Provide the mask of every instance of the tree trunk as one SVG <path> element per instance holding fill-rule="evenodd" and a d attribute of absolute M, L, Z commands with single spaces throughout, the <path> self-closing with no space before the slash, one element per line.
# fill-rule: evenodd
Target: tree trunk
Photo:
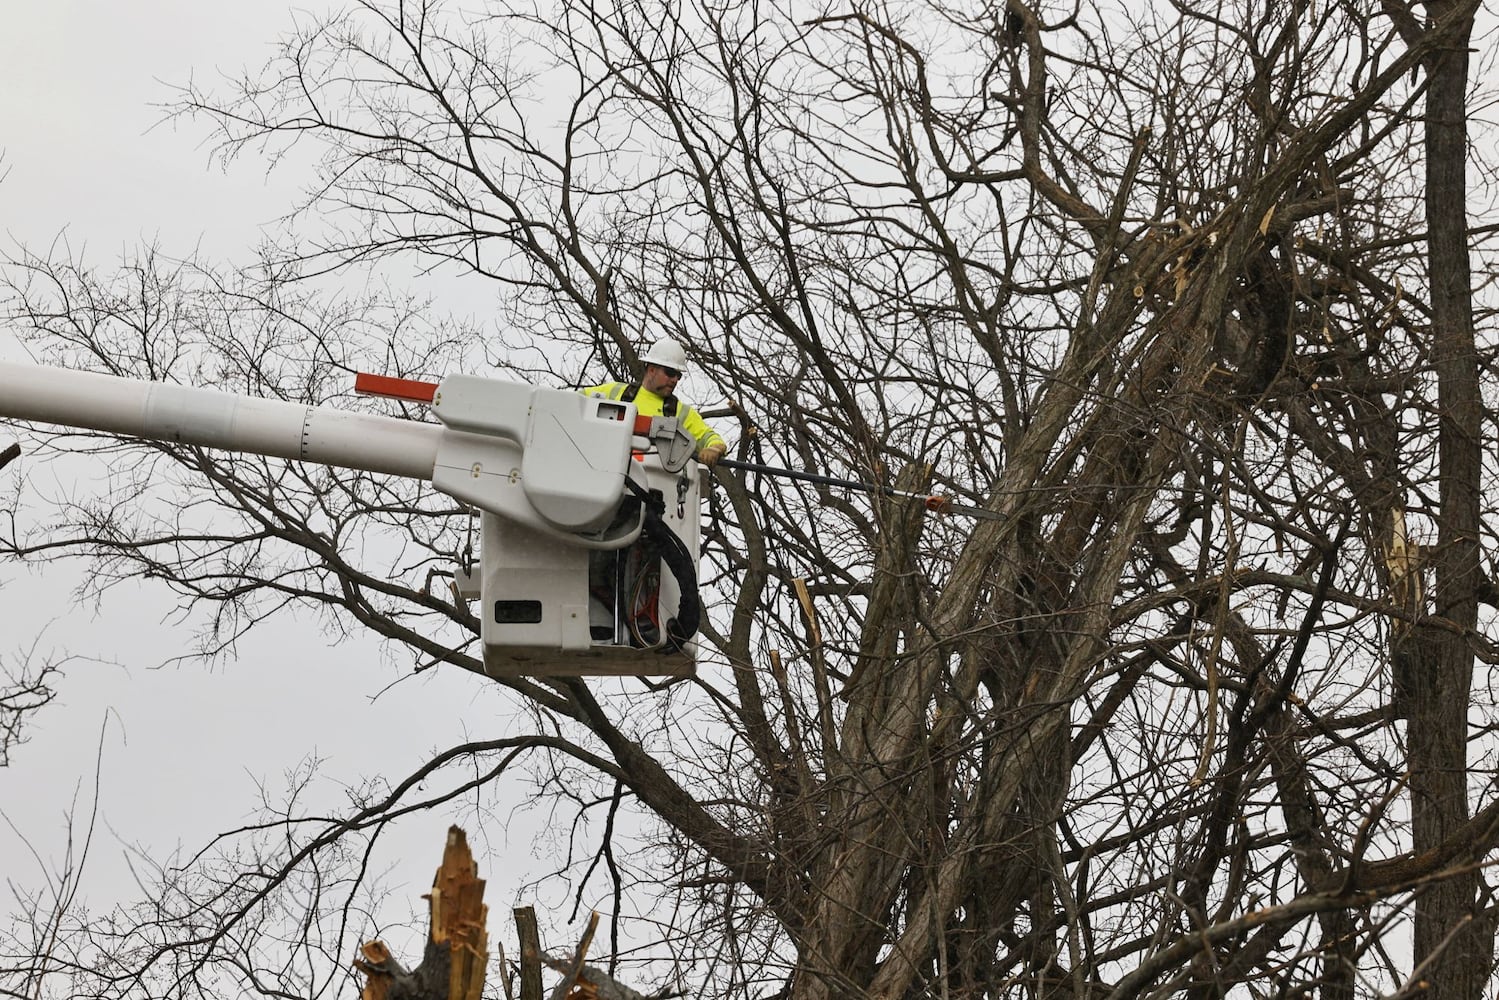
<path fill-rule="evenodd" d="M 1466 226 L 1466 153 L 1465 100 L 1471 15 L 1450 46 L 1430 58 L 1426 113 L 1426 195 L 1432 318 L 1432 349 L 1439 386 L 1439 516 L 1434 556 L 1435 584 L 1432 618 L 1417 623 L 1408 635 L 1410 672 L 1408 739 L 1413 847 L 1417 853 L 1439 846 L 1469 820 L 1466 759 L 1473 652 L 1467 637 L 1476 624 L 1480 582 L 1479 541 L 1482 403 L 1479 392 Z M 1477 872 L 1469 869 L 1438 881 L 1416 899 L 1415 952 L 1417 966 L 1440 951 L 1424 968 L 1433 1000 L 1480 1000 L 1487 981 L 1494 946 L 1488 922 L 1475 912 Z M 1429 6 L 1434 22 L 1459 7 L 1453 0 L 1440 0 Z"/>

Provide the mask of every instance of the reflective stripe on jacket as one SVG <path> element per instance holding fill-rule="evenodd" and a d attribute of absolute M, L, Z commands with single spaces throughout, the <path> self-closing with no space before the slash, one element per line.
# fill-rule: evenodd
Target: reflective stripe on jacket
<path fill-rule="evenodd" d="M 677 398 L 677 415 L 681 426 L 696 440 L 699 451 L 714 444 L 725 445 L 722 437 L 708 425 L 696 408 Z M 641 386 L 633 399 L 638 414 L 649 417 L 660 416 L 664 412 L 665 398 Z M 629 387 L 630 383 L 608 382 L 599 385 L 581 389 L 584 394 L 618 400 Z"/>

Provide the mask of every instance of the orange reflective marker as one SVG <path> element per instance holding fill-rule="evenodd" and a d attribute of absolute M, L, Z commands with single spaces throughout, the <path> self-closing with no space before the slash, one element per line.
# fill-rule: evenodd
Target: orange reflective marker
<path fill-rule="evenodd" d="M 437 383 L 366 373 L 356 373 L 355 391 L 360 394 L 386 397 L 427 404 L 433 403 L 438 387 Z"/>

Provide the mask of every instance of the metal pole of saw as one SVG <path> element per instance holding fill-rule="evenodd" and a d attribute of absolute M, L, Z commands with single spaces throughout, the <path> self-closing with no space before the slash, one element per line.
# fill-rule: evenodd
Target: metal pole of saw
<path fill-rule="evenodd" d="M 715 465 L 748 472 L 752 472 L 865 492 L 885 496 L 921 500 L 927 509 L 939 512 L 947 511 L 952 507 L 948 498 L 939 494 L 924 494 L 896 489 L 888 486 L 838 478 L 797 470 L 767 466 L 761 464 L 722 458 Z"/>

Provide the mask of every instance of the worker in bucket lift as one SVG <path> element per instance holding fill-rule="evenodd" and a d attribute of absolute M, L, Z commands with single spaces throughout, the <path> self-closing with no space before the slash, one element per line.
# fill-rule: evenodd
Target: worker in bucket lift
<path fill-rule="evenodd" d="M 644 370 L 639 383 L 608 382 L 581 390 L 586 394 L 634 403 L 638 414 L 646 417 L 663 416 L 677 416 L 681 427 L 697 441 L 696 459 L 702 464 L 711 466 L 726 453 L 727 447 L 722 437 L 708 425 L 695 408 L 679 400 L 674 392 L 686 366 L 686 355 L 681 343 L 670 337 L 657 340 L 641 358 Z"/>
<path fill-rule="evenodd" d="M 638 545 L 623 551 L 595 551 L 589 556 L 590 632 L 596 642 L 654 646 L 661 638 L 655 599 L 656 588 L 649 576 L 655 572 L 656 560 Z M 608 382 L 581 390 L 584 394 L 633 403 L 640 416 L 677 416 L 680 427 L 696 440 L 696 460 L 711 467 L 728 449 L 723 438 L 711 428 L 694 407 L 679 400 L 674 392 L 686 366 L 686 354 L 679 341 L 665 337 L 652 345 L 640 359 L 644 367 L 639 383 Z M 626 516 L 626 508 L 621 509 L 620 517 Z"/>

